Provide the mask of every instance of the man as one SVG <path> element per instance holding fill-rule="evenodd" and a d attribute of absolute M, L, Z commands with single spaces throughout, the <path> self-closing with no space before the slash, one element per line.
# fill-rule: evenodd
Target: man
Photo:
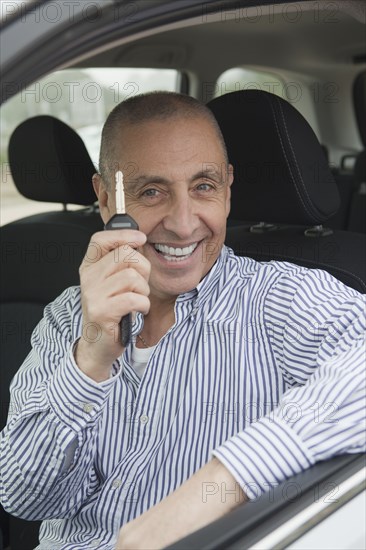
<path fill-rule="evenodd" d="M 80 286 L 67 290 L 45 310 L 45 317 L 32 336 L 33 349 L 15 379 L 12 388 L 13 409 L 1 441 L 3 462 L 1 470 L 5 509 L 26 519 L 43 519 L 40 549 L 133 548 L 161 548 L 225 514 L 230 510 L 320 460 L 346 452 L 362 452 L 365 448 L 362 401 L 364 397 L 364 297 L 323 272 L 278 262 L 260 263 L 236 256 L 223 245 L 233 177 L 220 131 L 210 112 L 192 98 L 162 92 L 132 98 L 117 106 L 108 118 L 102 136 L 100 173 L 92 179 L 105 224 L 115 212 L 114 175 L 121 168 L 125 180 L 127 211 L 137 222 L 140 230 L 108 231 L 94 234 L 80 270 Z M 119 336 L 119 320 L 129 312 L 134 312 L 133 343 L 123 350 Z M 211 486 L 220 487 L 221 491 L 207 493 Z"/>

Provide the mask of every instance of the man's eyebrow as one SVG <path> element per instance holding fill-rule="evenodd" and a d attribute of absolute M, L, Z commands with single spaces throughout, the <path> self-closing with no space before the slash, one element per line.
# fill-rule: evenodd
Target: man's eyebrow
<path fill-rule="evenodd" d="M 205 178 L 213 178 L 218 181 L 222 181 L 222 171 L 218 169 L 212 168 L 208 168 L 201 170 L 198 172 L 193 176 L 192 175 L 191 181 L 194 181 L 198 179 Z"/>

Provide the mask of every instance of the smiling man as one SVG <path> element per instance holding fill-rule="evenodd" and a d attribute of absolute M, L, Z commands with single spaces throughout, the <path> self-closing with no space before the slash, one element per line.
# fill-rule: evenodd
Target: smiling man
<path fill-rule="evenodd" d="M 66 290 L 46 311 L 32 338 L 33 349 L 12 384 L 12 413 L 1 438 L 3 504 L 12 513 L 30 519 L 43 519 L 40 549 L 92 549 L 161 548 L 216 519 L 318 461 L 346 452 L 359 452 L 365 450 L 364 409 L 361 404 L 365 394 L 364 360 L 365 298 L 326 273 L 280 262 L 261 262 L 237 257 L 224 245 L 226 221 L 230 206 L 230 188 L 233 178 L 221 133 L 211 113 L 195 99 L 171 93 L 157 93 L 133 97 L 112 110 L 103 130 L 99 173 L 92 178 L 105 224 L 115 212 L 114 176 L 117 169 L 124 172 L 127 212 L 136 220 L 140 229 L 95 233 L 80 269 L 80 286 Z M 119 324 L 122 315 L 134 313 L 133 340 L 125 349 L 120 345 Z"/>
<path fill-rule="evenodd" d="M 226 220 L 230 207 L 230 187 L 233 177 L 220 131 L 212 115 L 198 103 L 188 97 L 183 100 L 170 95 L 170 106 L 158 95 L 151 95 L 144 113 L 144 99 L 137 100 L 131 105 L 122 103 L 112 114 L 104 129 L 101 154 L 101 175 L 95 175 L 94 184 L 104 222 L 108 221 L 115 211 L 114 171 L 121 168 L 125 176 L 126 202 L 128 213 L 138 222 L 141 233 L 146 236 L 146 243 L 138 250 L 148 262 L 151 269 L 149 281 L 150 299 L 149 314 L 145 316 L 143 332 L 144 339 L 152 345 L 157 343 L 175 321 L 174 306 L 177 296 L 194 289 L 210 270 L 218 257 L 225 239 Z M 123 242 L 133 243 L 134 234 L 122 235 Z M 133 253 L 132 260 L 136 263 L 143 262 L 143 258 Z M 124 250 L 125 257 L 132 252 Z M 130 311 L 129 306 L 120 312 Z"/>

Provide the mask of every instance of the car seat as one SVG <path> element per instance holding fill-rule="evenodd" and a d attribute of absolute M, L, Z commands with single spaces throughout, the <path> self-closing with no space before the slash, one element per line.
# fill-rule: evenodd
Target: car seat
<path fill-rule="evenodd" d="M 333 171 L 341 197 L 341 209 L 331 221 L 332 227 L 346 229 L 350 231 L 357 232 L 366 233 L 366 127 L 365 123 L 366 115 L 366 70 L 364 70 L 357 75 L 354 81 L 353 88 L 353 101 L 355 118 L 357 125 L 360 139 L 363 145 L 364 149 L 356 154 L 344 155 L 341 160 L 341 164 L 340 168 Z M 350 160 L 354 162 L 352 170 L 345 169 L 346 162 Z"/>
<path fill-rule="evenodd" d="M 366 112 L 366 70 L 362 70 L 357 76 L 354 82 L 353 89 L 353 94 L 354 108 L 359 134 L 364 148 L 357 156 L 354 169 L 355 183 L 355 188 L 351 200 L 350 211 L 348 225 L 348 230 L 366 233 L 366 128 L 365 124 Z"/>
<path fill-rule="evenodd" d="M 326 228 L 326 220 L 335 214 L 339 205 L 338 191 L 320 144 L 310 126 L 301 114 L 289 103 L 274 94 L 257 90 L 247 90 L 230 93 L 214 99 L 207 104 L 215 116 L 221 129 L 227 146 L 229 159 L 234 167 L 234 181 L 232 187 L 231 211 L 228 222 L 226 242 L 238 255 L 246 255 L 258 260 L 283 260 L 310 267 L 326 270 L 345 283 L 361 292 L 366 292 L 366 261 L 365 257 L 366 241 L 365 235 Z"/>
<path fill-rule="evenodd" d="M 366 233 L 366 149 L 359 153 L 356 160 L 354 172 L 355 188 L 351 199 L 348 229 L 351 231 Z"/>
<path fill-rule="evenodd" d="M 0 307 L 2 334 L 0 367 L 1 379 L 1 407 L 0 430 L 5 425 L 9 402 L 9 383 L 30 350 L 30 337 L 34 327 L 42 317 L 45 305 L 54 299 L 68 286 L 77 285 L 79 281 L 78 268 L 85 254 L 91 234 L 104 228 L 98 211 L 94 204 L 96 199 L 92 185 L 92 176 L 96 171 L 83 142 L 76 132 L 61 121 L 50 116 L 36 116 L 20 124 L 11 136 L 9 144 L 9 163 L 14 183 L 21 194 L 30 199 L 55 203 L 64 205 L 62 210 L 28 216 L 0 228 L 1 250 Z M 39 522 L 28 522 L 10 516 L 10 542 L 12 550 L 24 550 L 37 546 Z M 9 541 L 8 526 L 3 511 L 2 528 L 5 548 Z M 75 204 L 85 207 L 77 210 L 67 210 L 67 204 Z"/>

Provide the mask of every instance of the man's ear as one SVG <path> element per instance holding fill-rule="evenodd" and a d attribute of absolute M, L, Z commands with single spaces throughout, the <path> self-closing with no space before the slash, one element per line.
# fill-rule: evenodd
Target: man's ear
<path fill-rule="evenodd" d="M 92 180 L 94 190 L 98 199 L 99 206 L 102 219 L 105 225 L 108 222 L 114 213 L 114 205 L 109 192 L 105 184 L 103 179 L 100 174 L 97 173 L 93 175 Z"/>
<path fill-rule="evenodd" d="M 229 215 L 231 207 L 231 186 L 233 182 L 234 176 L 234 170 L 233 166 L 230 163 L 228 166 L 227 181 L 227 185 L 226 206 L 226 218 Z"/>

